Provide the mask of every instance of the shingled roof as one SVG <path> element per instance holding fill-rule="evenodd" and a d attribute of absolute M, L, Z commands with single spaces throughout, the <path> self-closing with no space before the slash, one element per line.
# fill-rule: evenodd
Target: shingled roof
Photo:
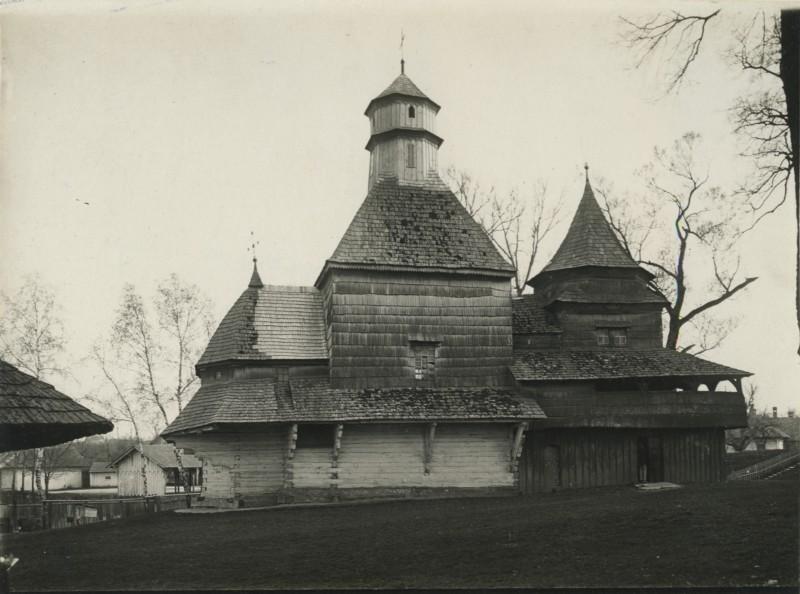
<path fill-rule="evenodd" d="M 280 286 L 264 285 L 255 268 L 249 285 L 222 320 L 197 365 L 233 360 L 289 359 L 293 360 L 326 359 L 328 355 L 325 340 L 325 329 L 321 297 L 318 290 L 313 287 Z"/>
<path fill-rule="evenodd" d="M 544 418 L 541 409 L 533 399 L 519 396 L 511 389 L 497 388 L 371 388 L 367 389 L 331 388 L 328 378 L 291 379 L 287 386 L 267 378 L 231 380 L 202 386 L 190 402 L 162 435 L 167 435 L 211 425 L 241 423 L 334 422 L 472 420 L 496 421 Z"/>
<path fill-rule="evenodd" d="M 0 361 L 0 451 L 6 451 L 49 446 L 69 441 L 81 437 L 110 432 L 113 428 L 113 424 L 57 390 L 51 385 L 21 371 L 5 361 Z"/>
<path fill-rule="evenodd" d="M 522 295 L 524 296 L 512 298 L 512 324 L 513 334 L 545 334 L 562 333 L 561 328 L 556 324 L 553 316 L 544 307 L 540 299 L 534 295 Z"/>
<path fill-rule="evenodd" d="M 456 270 L 464 272 L 477 271 L 498 273 L 510 277 L 514 268 L 504 260 L 480 225 L 470 216 L 449 188 L 437 178 L 438 184 L 416 185 L 400 184 L 396 178 L 382 178 L 375 183 L 347 229 L 317 282 L 317 286 L 328 267 L 337 265 L 362 266 L 370 268 Z"/>
<path fill-rule="evenodd" d="M 662 348 L 663 349 L 637 350 L 552 351 L 525 351 L 515 352 L 513 364 L 509 367 L 517 381 L 550 381 L 579 380 L 673 377 L 694 377 L 727 378 L 749 376 L 748 372 L 711 362 L 692 355 Z"/>
<path fill-rule="evenodd" d="M 587 178 L 583 195 L 566 235 L 560 246 L 551 260 L 538 274 L 560 270 L 591 266 L 609 268 L 638 268 L 643 271 L 628 254 L 618 240 L 606 219 L 594 195 L 590 182 Z"/>
<path fill-rule="evenodd" d="M 433 101 L 419 89 L 415 83 L 404 73 L 401 73 L 386 89 L 369 102 L 364 114 L 368 113 L 373 103 L 383 98 L 395 95 L 399 95 L 423 99 L 431 103 L 438 112 L 440 106 Z"/>
<path fill-rule="evenodd" d="M 137 451 L 159 466 L 164 469 L 169 469 L 178 468 L 177 459 L 174 446 L 166 444 L 151 444 L 140 446 L 134 446 L 130 448 L 108 465 L 115 467 L 132 453 Z M 202 462 L 192 454 L 186 453 L 181 454 L 181 463 L 184 468 L 198 468 L 202 467 Z"/>

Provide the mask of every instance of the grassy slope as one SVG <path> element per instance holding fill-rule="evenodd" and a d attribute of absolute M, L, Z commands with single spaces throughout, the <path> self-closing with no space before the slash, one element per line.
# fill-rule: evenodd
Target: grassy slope
<path fill-rule="evenodd" d="M 51 532 L 15 535 L 5 538 L 4 547 L 22 559 L 12 572 L 12 586 L 21 589 L 59 589 L 324 587 L 549 586 L 602 586 L 763 584 L 771 578 L 782 584 L 797 584 L 797 482 L 769 481 L 695 486 L 669 492 L 641 493 L 629 488 L 597 489 L 523 498 L 391 502 L 368 505 L 201 515 L 158 514 Z"/>

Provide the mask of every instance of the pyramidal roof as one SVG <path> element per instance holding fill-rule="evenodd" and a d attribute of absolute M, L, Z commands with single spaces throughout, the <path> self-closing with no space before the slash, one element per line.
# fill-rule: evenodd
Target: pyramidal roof
<path fill-rule="evenodd" d="M 539 274 L 552 271 L 591 266 L 609 268 L 640 268 L 625 250 L 614 233 L 604 215 L 595 197 L 587 176 L 584 192 L 574 217 L 563 241 L 548 265 L 544 267 Z"/>
<path fill-rule="evenodd" d="M 382 178 L 375 182 L 325 267 L 338 264 L 375 268 L 426 269 L 493 272 L 509 277 L 514 268 L 503 259 L 483 229 L 467 212 L 449 188 L 437 177 L 422 185 L 402 184 L 395 178 Z"/>
<path fill-rule="evenodd" d="M 248 286 L 227 313 L 212 336 L 197 365 L 204 365 L 234 360 L 326 359 L 328 355 L 325 340 L 325 329 L 321 295 L 315 287 L 263 285 L 255 267 Z"/>
<path fill-rule="evenodd" d="M 376 101 L 382 98 L 394 95 L 401 95 L 423 99 L 434 105 L 437 111 L 440 107 L 419 89 L 415 83 L 402 71 L 387 88 L 377 96 L 371 100 L 366 110 L 368 112 L 372 104 Z"/>

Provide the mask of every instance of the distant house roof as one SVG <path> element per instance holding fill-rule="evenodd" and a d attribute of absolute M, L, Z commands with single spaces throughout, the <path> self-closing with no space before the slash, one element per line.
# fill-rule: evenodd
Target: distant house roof
<path fill-rule="evenodd" d="M 74 445 L 67 443 L 48 454 L 48 463 L 53 470 L 70 469 L 74 470 L 78 469 L 83 470 L 89 469 L 92 463 L 79 452 Z M 23 467 L 30 468 L 32 458 L 22 459 L 16 457 L 17 452 L 13 451 L 0 454 L 0 467 L 10 468 L 15 467 Z"/>
<path fill-rule="evenodd" d="M 437 112 L 441 107 L 433 101 L 419 89 L 415 83 L 405 74 L 401 73 L 388 87 L 377 96 L 371 100 L 364 113 L 369 113 L 372 104 L 383 98 L 395 95 L 399 95 L 416 98 L 423 99 L 431 103 Z"/>
<path fill-rule="evenodd" d="M 467 212 L 449 188 L 437 178 L 431 184 L 423 185 L 400 184 L 396 178 L 380 178 L 370 190 L 317 281 L 318 286 L 327 269 L 334 266 L 376 269 L 409 270 L 418 272 L 426 269 L 436 271 L 482 272 L 510 276 L 514 268 L 503 259 L 484 230 Z"/>
<path fill-rule="evenodd" d="M 176 419 L 162 434 L 166 435 L 207 426 L 235 423 L 394 421 L 479 420 L 491 421 L 535 419 L 544 416 L 538 404 L 531 399 L 517 395 L 514 390 L 503 388 L 370 388 L 360 389 L 331 388 L 328 378 L 291 379 L 288 384 L 280 384 L 270 379 L 239 379 L 204 385 Z"/>
<path fill-rule="evenodd" d="M 120 462 L 135 452 L 140 452 L 146 457 L 164 469 L 169 469 L 178 468 L 178 465 L 175 453 L 175 448 L 171 445 L 166 444 L 162 445 L 144 445 L 140 447 L 135 447 L 129 448 L 126 452 L 113 461 L 110 465 L 118 466 Z M 192 454 L 184 452 L 181 457 L 182 464 L 184 468 L 197 468 L 202 467 L 202 462 Z"/>
<path fill-rule="evenodd" d="M 328 357 L 325 339 L 325 329 L 321 297 L 318 290 L 312 287 L 279 286 L 263 285 L 255 267 L 249 285 L 225 316 L 214 333 L 198 363 L 200 365 L 230 360 L 254 360 L 287 359 L 297 360 L 324 359 Z"/>
<path fill-rule="evenodd" d="M 582 351 L 515 351 L 514 360 L 510 368 L 517 381 L 552 381 L 639 378 L 652 378 L 669 376 L 688 377 L 730 378 L 751 375 L 750 373 L 715 363 L 687 354 L 668 349 L 632 350 L 623 349 L 615 350 L 609 348 L 604 350 Z"/>
<path fill-rule="evenodd" d="M 639 269 L 643 271 L 625 250 L 615 235 L 598 204 L 589 181 L 587 177 L 583 195 L 566 235 L 552 259 L 538 274 L 561 270 L 584 267 L 621 268 Z"/>
<path fill-rule="evenodd" d="M 116 472 L 116 468 L 111 467 L 109 461 L 93 461 L 90 468 L 90 473 L 103 473 Z"/>
<path fill-rule="evenodd" d="M 561 328 L 556 324 L 553 316 L 544 307 L 540 299 L 534 295 L 522 295 L 524 296 L 512 298 L 512 326 L 514 334 L 560 333 L 562 332 Z"/>
<path fill-rule="evenodd" d="M 796 441 L 800 441 L 800 417 L 773 417 L 768 420 L 770 425 L 779 429 L 786 434 L 788 439 L 791 439 Z"/>
<path fill-rule="evenodd" d="M 16 450 L 54 445 L 82 437 L 111 431 L 113 424 L 57 390 L 51 385 L 39 380 L 4 361 L 0 361 L 0 451 Z"/>

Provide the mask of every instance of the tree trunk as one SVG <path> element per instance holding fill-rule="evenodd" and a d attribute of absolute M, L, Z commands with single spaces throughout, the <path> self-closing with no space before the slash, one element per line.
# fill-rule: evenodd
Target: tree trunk
<path fill-rule="evenodd" d="M 796 275 L 796 314 L 798 331 L 800 332 L 800 10 L 781 10 L 781 63 L 780 72 L 785 95 L 792 156 L 796 217 L 796 238 L 795 253 Z M 798 354 L 800 354 L 800 345 L 798 345 Z"/>
<path fill-rule="evenodd" d="M 679 339 L 680 326 L 677 321 L 674 317 L 670 317 L 669 321 L 667 337 L 665 347 L 672 350 L 677 350 L 678 339 Z"/>

